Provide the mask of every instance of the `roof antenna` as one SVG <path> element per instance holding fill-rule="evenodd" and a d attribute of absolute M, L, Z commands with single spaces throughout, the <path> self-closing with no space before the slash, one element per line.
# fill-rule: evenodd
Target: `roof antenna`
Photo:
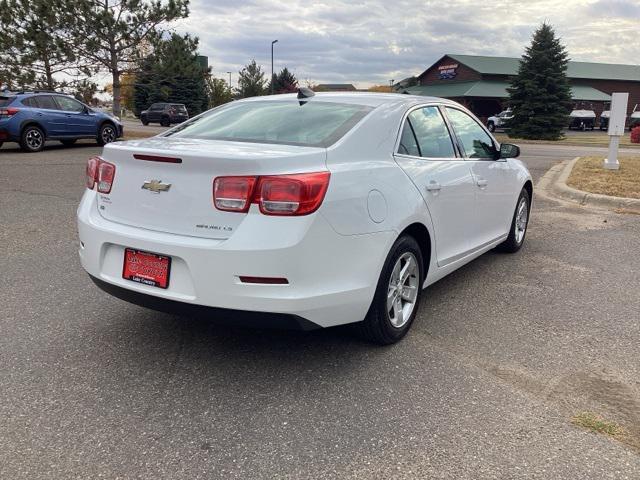
<path fill-rule="evenodd" d="M 304 87 L 300 87 L 298 90 L 297 98 L 298 98 L 300 106 L 304 105 L 307 101 L 303 99 L 306 99 L 310 98 L 314 96 L 315 96 L 315 92 L 309 88 Z"/>

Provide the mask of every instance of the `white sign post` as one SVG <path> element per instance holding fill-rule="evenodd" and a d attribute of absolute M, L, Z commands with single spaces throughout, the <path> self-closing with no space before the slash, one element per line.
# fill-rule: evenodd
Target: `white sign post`
<path fill-rule="evenodd" d="M 608 133 L 610 137 L 610 142 L 608 156 L 604 161 L 604 169 L 619 170 L 618 151 L 620 139 L 624 134 L 629 93 L 612 93 L 612 100 L 610 110 Z"/>

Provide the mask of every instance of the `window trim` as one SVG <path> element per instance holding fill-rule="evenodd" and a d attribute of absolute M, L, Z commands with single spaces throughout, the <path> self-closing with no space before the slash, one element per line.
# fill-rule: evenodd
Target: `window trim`
<path fill-rule="evenodd" d="M 457 136 L 454 136 L 451 126 L 448 121 L 448 119 L 441 108 L 444 104 L 434 102 L 424 103 L 425 104 L 414 105 L 405 112 L 401 121 L 394 149 L 394 156 L 412 159 L 418 159 L 428 161 L 444 161 L 465 160 L 459 147 Z M 409 120 L 409 116 L 413 111 L 425 108 L 427 107 L 434 107 L 439 111 L 449 135 L 453 149 L 454 155 L 453 157 L 430 157 L 416 156 L 400 153 L 399 148 L 405 124 Z M 421 154 L 421 151 L 418 140 L 410 121 L 409 124 Z"/>
<path fill-rule="evenodd" d="M 456 105 L 443 105 L 443 113 L 446 117 L 448 122 L 452 121 L 448 118 L 447 108 L 460 111 L 468 116 L 488 135 L 496 152 L 500 152 L 500 145 L 497 141 L 484 125 L 476 119 L 474 115 L 469 111 Z M 491 157 L 468 157 L 465 147 L 452 123 L 451 124 L 451 130 L 454 134 L 463 158 L 469 161 L 499 161 L 501 158 Z"/>

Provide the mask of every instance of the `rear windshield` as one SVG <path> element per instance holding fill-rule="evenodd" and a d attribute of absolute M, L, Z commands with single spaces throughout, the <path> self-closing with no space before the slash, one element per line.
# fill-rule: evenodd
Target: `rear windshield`
<path fill-rule="evenodd" d="M 11 104 L 15 98 L 16 97 L 6 97 L 0 96 L 0 107 L 5 107 Z"/>
<path fill-rule="evenodd" d="M 186 112 L 186 108 L 185 105 L 177 104 L 172 104 L 171 107 L 172 108 L 178 111 L 182 112 Z"/>
<path fill-rule="evenodd" d="M 252 101 L 240 103 L 231 103 L 208 112 L 202 116 L 191 120 L 167 134 L 167 136 L 260 143 L 281 144 L 320 147 L 328 147 L 340 139 L 373 108 L 361 105 L 311 101 L 301 104 L 296 101 L 291 102 L 275 101 Z"/>

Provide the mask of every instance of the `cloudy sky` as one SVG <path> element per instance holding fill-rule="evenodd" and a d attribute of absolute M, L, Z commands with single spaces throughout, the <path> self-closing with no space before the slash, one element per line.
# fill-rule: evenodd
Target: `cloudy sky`
<path fill-rule="evenodd" d="M 268 72 L 270 68 L 270 44 L 273 39 L 280 40 L 275 46 L 275 71 L 285 66 L 294 71 L 300 81 L 309 80 L 313 83 L 353 83 L 359 87 L 388 83 L 391 78 L 397 80 L 419 73 L 445 53 L 520 56 L 535 27 L 546 20 L 555 27 L 574 60 L 630 64 L 639 62 L 640 16 L 640 0 L 371 0 L 363 1 L 327 0 L 320 2 L 296 0 L 192 0 L 190 17 L 175 24 L 178 31 L 191 33 L 201 38 L 201 54 L 207 55 L 216 77 L 228 78 L 227 71 L 233 72 L 233 83 L 237 82 L 237 72 L 253 57 Z"/>

